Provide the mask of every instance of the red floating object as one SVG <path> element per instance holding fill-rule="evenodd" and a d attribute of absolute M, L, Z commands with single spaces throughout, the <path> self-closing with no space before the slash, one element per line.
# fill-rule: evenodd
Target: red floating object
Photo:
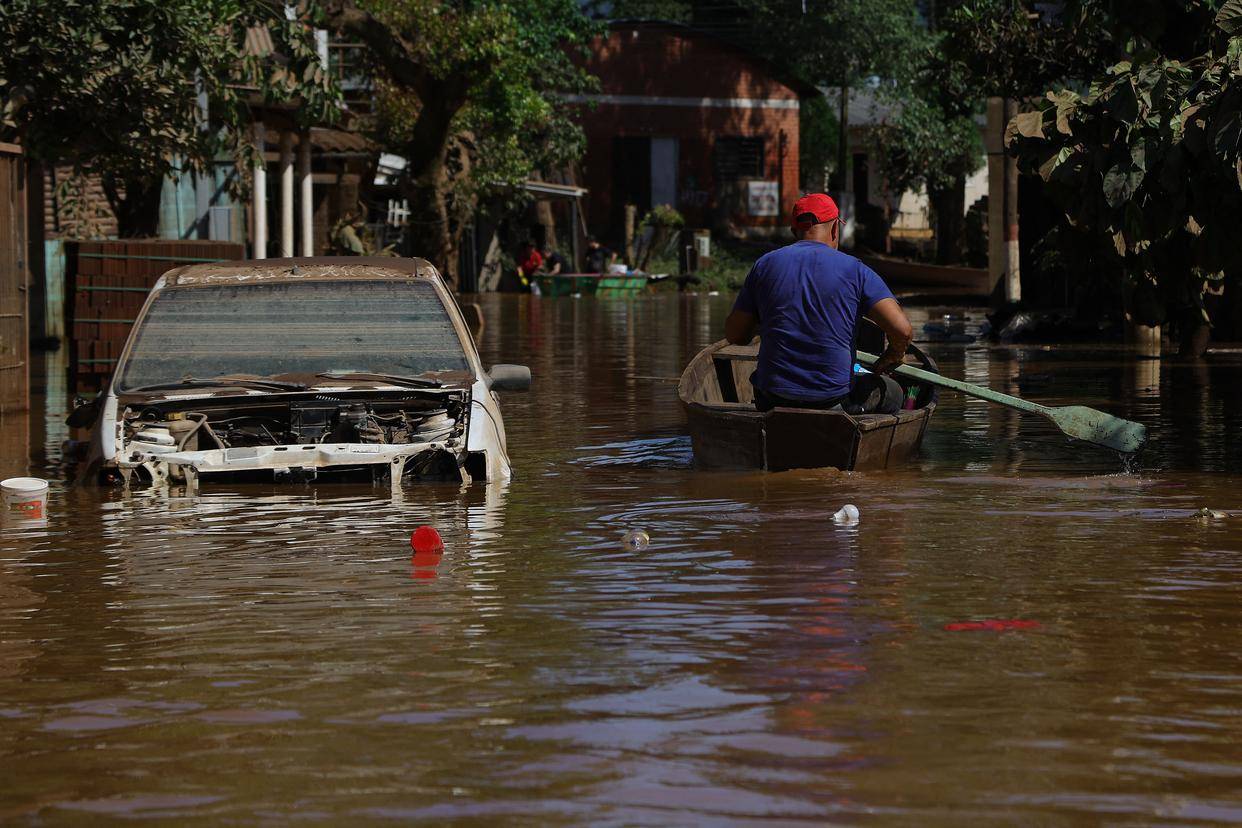
<path fill-rule="evenodd" d="M 413 550 L 412 563 L 414 568 L 412 574 L 415 579 L 435 579 L 436 571 L 445 550 L 443 541 L 439 533 L 432 527 L 424 525 L 419 527 L 411 534 L 410 545 Z"/>
<path fill-rule="evenodd" d="M 1042 626 L 1039 621 L 1012 619 L 989 619 L 985 620 L 949 623 L 943 626 L 946 631 L 992 631 L 996 632 L 1025 629 L 1035 629 Z"/>
<path fill-rule="evenodd" d="M 438 552 L 442 553 L 445 549 L 443 541 L 436 529 L 426 525 L 418 527 L 410 536 L 410 545 L 416 555 L 430 555 Z"/>

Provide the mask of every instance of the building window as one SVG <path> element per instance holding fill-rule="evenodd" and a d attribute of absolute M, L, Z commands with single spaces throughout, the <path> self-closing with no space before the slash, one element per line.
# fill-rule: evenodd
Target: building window
<path fill-rule="evenodd" d="M 723 181 L 759 177 L 763 177 L 764 141 L 763 137 L 721 136 L 716 139 L 714 150 L 714 170 L 716 178 Z"/>

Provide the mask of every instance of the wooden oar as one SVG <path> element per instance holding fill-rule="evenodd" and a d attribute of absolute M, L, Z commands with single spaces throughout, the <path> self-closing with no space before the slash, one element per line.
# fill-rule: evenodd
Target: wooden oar
<path fill-rule="evenodd" d="M 1113 416 L 1097 410 L 1082 406 L 1048 407 L 986 388 L 946 377 L 904 364 L 892 372 L 906 378 L 952 390 L 997 404 L 1040 415 L 1053 423 L 1066 435 L 1125 453 L 1136 452 L 1146 440 L 1146 429 L 1144 425 Z M 859 363 L 868 368 L 873 367 L 879 359 L 875 356 L 861 351 L 855 353 Z"/>

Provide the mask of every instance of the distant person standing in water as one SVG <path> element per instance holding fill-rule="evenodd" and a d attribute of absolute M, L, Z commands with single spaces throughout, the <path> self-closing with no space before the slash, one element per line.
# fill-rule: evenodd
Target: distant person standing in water
<path fill-rule="evenodd" d="M 605 273 L 611 264 L 615 263 L 617 256 L 615 252 L 601 244 L 593 235 L 588 238 L 586 258 L 587 272 L 594 273 Z"/>
<path fill-rule="evenodd" d="M 542 272 L 548 275 L 554 276 L 568 272 L 568 265 L 564 257 L 555 250 L 551 244 L 545 244 L 543 250 L 543 257 Z"/>
<path fill-rule="evenodd" d="M 528 240 L 523 247 L 517 259 L 517 275 L 522 288 L 528 288 L 534 275 L 543 265 L 543 257 L 533 240 Z"/>
<path fill-rule="evenodd" d="M 761 335 L 757 369 L 752 378 L 756 407 L 764 411 L 777 407 L 824 409 L 840 407 L 849 413 L 892 412 L 901 408 L 901 387 L 884 373 L 900 365 L 912 338 L 911 324 L 890 290 L 876 273 L 854 257 L 839 251 L 841 218 L 836 204 L 828 195 L 821 193 L 805 195 L 795 203 L 790 222 L 796 242 L 760 257 L 748 275 L 725 325 L 726 340 L 735 345 L 748 345 L 757 333 Z M 853 374 L 857 328 L 864 316 L 877 323 L 890 343 L 871 374 Z"/>

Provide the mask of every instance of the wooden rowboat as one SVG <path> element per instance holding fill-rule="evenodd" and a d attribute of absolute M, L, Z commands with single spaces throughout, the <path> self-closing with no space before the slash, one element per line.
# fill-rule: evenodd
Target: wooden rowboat
<path fill-rule="evenodd" d="M 708 468 L 749 468 L 778 471 L 800 468 L 833 467 L 844 470 L 878 470 L 901 467 L 918 451 L 928 422 L 936 406 L 936 389 L 930 385 L 917 388 L 916 408 L 891 415 L 879 414 L 850 415 L 840 411 L 781 408 L 762 413 L 755 408 L 750 377 L 757 364 L 758 340 L 748 346 L 733 346 L 722 340 L 701 351 L 688 365 L 681 378 L 677 392 L 687 416 L 696 464 Z M 934 362 L 913 348 L 927 370 L 936 371 Z M 907 381 L 896 378 L 908 390 Z"/>

